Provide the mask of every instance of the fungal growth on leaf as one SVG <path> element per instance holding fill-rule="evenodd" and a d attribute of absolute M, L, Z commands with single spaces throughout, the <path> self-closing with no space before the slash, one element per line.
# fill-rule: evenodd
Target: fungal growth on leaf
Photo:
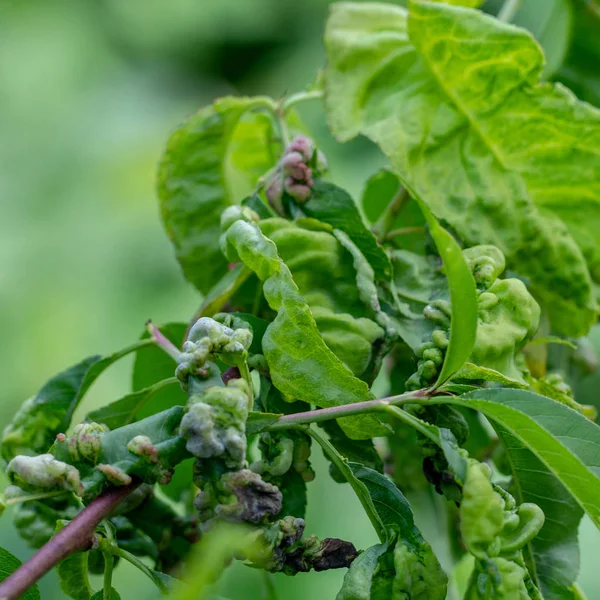
<path fill-rule="evenodd" d="M 200 293 L 196 310 L 180 323 L 148 324 L 138 341 L 108 356 L 93 355 L 54 376 L 20 407 L 0 437 L 0 454 L 9 485 L 0 495 L 0 514 L 11 515 L 17 534 L 39 552 L 25 565 L 0 547 L 0 600 L 37 599 L 36 580 L 56 566 L 62 590 L 74 600 L 119 600 L 112 572 L 128 561 L 173 600 L 217 597 L 220 573 L 235 560 L 263 572 L 266 597 L 275 600 L 283 575 L 344 569 L 338 600 L 576 600 L 584 597 L 578 585 L 580 525 L 600 527 L 599 429 L 592 396 L 599 361 L 595 351 L 599 246 L 600 112 L 551 81 L 578 73 L 574 64 L 544 75 L 544 85 L 537 84 L 545 61 L 532 34 L 504 21 L 520 20 L 531 3 L 497 2 L 412 0 L 407 3 L 333 2 L 325 30 L 326 69 L 309 90 L 275 99 L 266 96 L 221 98 L 189 117 L 169 138 L 158 174 L 161 215 L 185 277 Z M 89 411 L 86 392 L 109 366 L 126 356 L 133 358 L 131 390 Z M 342 154 L 320 130 L 311 138 L 295 107 L 308 100 L 321 102 L 330 131 L 338 141 L 367 137 Z M 576 46 L 565 52 L 571 62 L 581 50 L 581 15 L 593 23 L 590 5 L 573 7 Z M 367 180 L 359 200 L 344 188 L 356 191 L 360 175 Z M 230 586 L 237 600 L 248 597 L 248 590 Z M 322 478 L 345 485 L 339 496 Z M 319 146 L 328 149 L 332 173 Z M 373 174 L 370 166 L 390 162 Z"/>

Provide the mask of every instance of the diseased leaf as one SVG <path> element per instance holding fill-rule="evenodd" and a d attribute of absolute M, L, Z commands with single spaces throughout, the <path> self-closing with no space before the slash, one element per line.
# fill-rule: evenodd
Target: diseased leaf
<path fill-rule="evenodd" d="M 348 236 L 339 230 L 332 230 L 330 226 L 310 218 L 301 218 L 292 223 L 281 219 L 262 220 L 259 225 L 263 233 L 276 244 L 278 255 L 289 268 L 301 295 L 308 305 L 320 333 L 329 349 L 358 377 L 367 381 L 372 379 L 383 344 L 386 332 L 376 323 L 378 307 L 377 290 L 374 281 L 374 272 L 364 256 Z"/>
<path fill-rule="evenodd" d="M 39 391 L 37 395 L 23 403 L 13 420 L 4 430 L 2 437 L 1 450 L 3 458 L 8 461 L 18 454 L 40 454 L 46 452 L 59 432 L 67 432 L 74 412 L 89 388 L 105 369 L 121 358 L 152 343 L 148 340 L 142 340 L 124 349 L 106 357 L 91 356 L 50 379 Z"/>
<path fill-rule="evenodd" d="M 183 415 L 183 407 L 176 406 L 162 412 L 103 434 L 100 440 L 100 449 L 94 464 L 83 459 L 75 464 L 79 471 L 85 498 L 95 497 L 109 481 L 117 485 L 127 485 L 133 477 L 137 477 L 146 482 L 153 483 L 162 479 L 167 471 L 171 469 L 190 456 L 186 449 L 186 440 L 178 435 L 180 421 Z M 50 450 L 57 460 L 73 464 L 73 459 L 69 452 L 69 441 L 57 441 Z M 155 460 L 148 460 L 148 454 L 143 451 L 134 453 L 129 443 L 141 436 L 148 437 L 150 446 L 146 451 L 155 452 Z"/>
<path fill-rule="evenodd" d="M 140 390 L 126 395 L 122 398 L 88 414 L 85 420 L 92 421 L 106 425 L 110 429 L 114 429 L 131 423 L 137 420 L 140 412 L 149 399 L 165 387 L 176 385 L 179 387 L 179 382 L 176 378 L 172 377 Z"/>
<path fill-rule="evenodd" d="M 270 101 L 262 97 L 250 98 L 225 97 L 193 115 L 170 137 L 159 171 L 159 193 L 163 221 L 176 250 L 177 257 L 187 279 L 206 294 L 226 270 L 227 264 L 219 249 L 220 215 L 227 206 L 238 203 L 250 192 L 260 177 L 274 165 L 275 157 L 271 149 L 272 129 L 271 118 L 265 114 L 251 111 L 265 107 Z"/>
<path fill-rule="evenodd" d="M 20 567 L 22 563 L 18 558 L 5 549 L 0 547 L 0 582 L 4 581 L 6 578 Z M 40 592 L 37 585 L 32 585 L 20 598 L 20 600 L 41 600 Z"/>
<path fill-rule="evenodd" d="M 139 393 L 174 377 L 176 364 L 173 358 L 167 354 L 160 348 L 155 345 L 151 345 L 139 351 L 134 362 L 132 378 L 132 390 Z M 187 401 L 186 395 L 178 385 L 166 385 L 150 395 L 137 412 L 136 421 L 177 405 L 185 405 Z M 170 323 L 159 327 L 161 333 L 179 349 L 181 348 L 188 328 L 187 323 Z M 146 339 L 149 334 L 145 330 L 141 339 Z"/>
<path fill-rule="evenodd" d="M 529 501 L 536 504 L 544 511 L 545 519 L 542 529 L 524 549 L 524 554 L 530 575 L 542 593 L 544 600 L 576 600 L 570 588 L 577 578 L 579 570 L 579 555 L 578 530 L 583 512 L 572 496 L 546 466 L 521 442 L 504 428 L 495 423 L 495 428 L 501 441 L 506 448 L 508 463 L 514 480 L 513 491 L 518 504 Z"/>
<path fill-rule="evenodd" d="M 56 567 L 62 591 L 75 600 L 90 600 L 93 592 L 89 581 L 88 572 L 88 552 L 75 552 L 61 561 Z M 55 533 L 59 533 L 68 523 L 68 521 L 61 520 L 57 522 Z"/>
<path fill-rule="evenodd" d="M 256 224 L 238 220 L 233 223 L 223 235 L 222 242 L 228 249 L 228 256 L 241 260 L 264 281 L 263 294 L 270 307 L 277 312 L 276 318 L 267 328 L 262 341 L 263 351 L 269 366 L 273 384 L 285 395 L 322 407 L 337 406 L 365 400 L 372 398 L 368 386 L 354 375 L 327 346 L 320 335 L 308 304 L 300 294 L 288 268 L 278 256 L 276 245 L 262 233 Z M 349 437 L 359 439 L 370 438 L 386 431 L 372 414 L 341 419 L 340 423 Z"/>
<path fill-rule="evenodd" d="M 343 231 L 356 245 L 365 257 L 375 272 L 376 280 L 390 281 L 391 277 L 391 265 L 388 257 L 383 249 L 378 244 L 375 237 L 366 226 L 352 197 L 343 189 L 331 183 L 317 179 L 313 187 L 310 199 L 302 205 L 302 209 L 305 214 L 328 224 L 334 228 Z"/>
<path fill-rule="evenodd" d="M 342 587 L 336 596 L 336 600 L 373 600 L 372 589 L 373 579 L 378 568 L 380 559 L 388 550 L 388 543 L 374 545 L 361 553 L 353 562 L 345 575 Z"/>
<path fill-rule="evenodd" d="M 417 600 L 443 600 L 446 596 L 447 578 L 430 546 L 425 540 L 416 526 L 410 504 L 395 485 L 383 475 L 356 463 L 347 463 L 354 475 L 367 489 L 377 513 L 390 535 L 390 540 L 397 536 L 397 541 L 393 550 L 393 576 L 385 575 L 379 577 L 374 587 L 380 589 L 372 596 L 376 598 L 392 597 L 397 598 L 413 598 Z M 392 594 L 388 593 L 390 582 Z M 382 596 L 383 589 L 386 595 Z"/>
<path fill-rule="evenodd" d="M 376 142 L 390 159 L 403 183 L 414 189 L 438 218 L 448 223 L 467 245 L 494 244 L 506 254 L 510 268 L 530 278 L 534 290 L 549 311 L 555 331 L 574 336 L 585 334 L 596 316 L 590 277 L 583 254 L 594 273 L 600 260 L 600 189 L 597 185 L 600 163 L 597 151 L 600 120 L 598 110 L 576 101 L 568 91 L 557 85 L 538 85 L 544 58 L 529 34 L 476 11 L 429 2 L 412 2 L 409 14 L 401 7 L 379 4 L 335 4 L 327 28 L 326 106 L 331 130 L 343 141 L 362 133 Z"/>
<path fill-rule="evenodd" d="M 457 397 L 440 398 L 438 402 L 460 405 L 479 411 L 506 430 L 535 455 L 560 482 L 587 513 L 595 524 L 600 528 L 600 427 L 579 413 L 556 401 L 525 390 L 499 389 L 482 389 Z"/>

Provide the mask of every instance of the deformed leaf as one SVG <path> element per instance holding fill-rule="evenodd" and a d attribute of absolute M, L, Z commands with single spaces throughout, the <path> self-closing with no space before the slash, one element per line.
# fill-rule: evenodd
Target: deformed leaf
<path fill-rule="evenodd" d="M 0 547 L 0 582 L 4 581 L 4 580 L 21 566 L 21 561 L 7 550 Z M 38 586 L 33 584 L 20 598 L 20 600 L 40 600 L 41 598 Z"/>
<path fill-rule="evenodd" d="M 380 559 L 388 550 L 389 544 L 386 543 L 373 546 L 361 553 L 352 563 L 344 578 L 342 587 L 336 596 L 336 600 L 373 600 L 372 591 L 373 579 L 378 568 Z"/>
<path fill-rule="evenodd" d="M 76 463 L 84 492 L 84 497 L 95 497 L 109 481 L 117 485 L 125 485 L 131 482 L 131 477 L 136 477 L 147 483 L 154 483 L 163 479 L 168 471 L 190 456 L 186 449 L 186 440 L 178 435 L 180 421 L 183 415 L 183 407 L 176 406 L 162 412 L 103 434 L 100 439 L 100 447 L 94 464 L 82 460 Z M 69 451 L 69 439 L 55 442 L 51 450 L 57 460 L 73 464 L 73 459 Z M 147 438 L 139 440 L 146 446 L 138 451 L 129 444 L 136 438 Z M 148 455 L 155 457 L 149 460 Z"/>
<path fill-rule="evenodd" d="M 529 573 L 538 587 L 542 590 L 544 600 L 576 600 L 570 588 L 577 578 L 579 570 L 579 554 L 578 531 L 583 511 L 558 478 L 521 442 L 504 428 L 495 423 L 496 431 L 507 452 L 508 464 L 515 483 L 513 487 L 517 503 L 530 502 L 537 504 L 544 511 L 545 519 L 542 529 L 523 550 Z"/>
<path fill-rule="evenodd" d="M 436 402 L 460 405 L 480 411 L 492 421 L 498 424 L 538 458 L 553 476 L 555 476 L 597 526 L 600 527 L 600 435 L 600 427 L 572 409 L 549 398 L 524 390 L 502 389 L 482 389 L 458 397 L 436 398 Z"/>
<path fill-rule="evenodd" d="M 340 3 L 333 8 L 327 28 L 326 106 L 330 128 L 343 141 L 362 133 L 378 144 L 399 172 L 402 182 L 415 190 L 438 218 L 448 223 L 467 245 L 494 244 L 506 254 L 510 269 L 530 278 L 535 293 L 546 305 L 556 332 L 575 336 L 585 334 L 596 316 L 590 276 L 583 255 L 594 273 L 600 260 L 600 190 L 597 185 L 600 159 L 595 151 L 600 133 L 600 112 L 576 100 L 561 86 L 537 84 L 544 60 L 539 48 L 528 33 L 475 11 L 439 3 L 411 2 L 410 15 L 400 6 Z"/>
<path fill-rule="evenodd" d="M 107 357 L 91 356 L 50 379 L 35 396 L 24 403 L 8 426 L 4 430 L 2 437 L 1 451 L 4 459 L 8 461 L 18 454 L 38 454 L 46 452 L 53 442 L 58 433 L 67 431 L 76 408 L 89 388 L 102 372 L 119 359 L 152 343 L 149 339 L 138 342 Z"/>
<path fill-rule="evenodd" d="M 376 593 L 373 598 L 390 597 L 389 591 L 391 583 L 392 598 L 413 598 L 417 600 L 441 600 L 446 597 L 447 578 L 430 546 L 425 540 L 414 522 L 414 517 L 409 503 L 396 486 L 383 475 L 356 463 L 347 463 L 354 475 L 367 489 L 379 517 L 390 535 L 389 541 L 397 537 L 393 552 L 393 577 L 380 578 L 378 585 L 387 595 L 381 596 Z M 371 585 L 372 577 L 370 581 L 367 574 L 367 583 Z"/>
<path fill-rule="evenodd" d="M 318 330 L 309 306 L 301 295 L 288 268 L 279 257 L 276 246 L 255 224 L 239 220 L 233 223 L 223 235 L 222 241 L 228 249 L 230 259 L 236 255 L 264 281 L 263 294 L 270 307 L 277 312 L 277 316 L 267 328 L 262 340 L 263 352 L 269 365 L 272 382 L 284 395 L 323 407 L 337 406 L 372 399 L 368 385 L 356 377 L 326 345 Z M 359 439 L 370 438 L 386 431 L 372 414 L 341 419 L 340 423 L 349 437 Z"/>
<path fill-rule="evenodd" d="M 203 293 L 208 292 L 226 270 L 227 264 L 219 249 L 220 215 L 227 206 L 238 203 L 252 190 L 259 178 L 273 166 L 275 158 L 271 150 L 272 128 L 271 119 L 268 115 L 254 111 L 270 104 L 266 98 L 226 97 L 192 115 L 170 138 L 159 171 L 159 192 L 163 221 L 176 250 L 177 256 L 186 277 Z"/>

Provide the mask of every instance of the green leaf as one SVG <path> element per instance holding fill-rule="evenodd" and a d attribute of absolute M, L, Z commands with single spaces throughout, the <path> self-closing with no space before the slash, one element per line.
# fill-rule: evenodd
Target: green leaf
<path fill-rule="evenodd" d="M 238 257 L 264 281 L 263 294 L 270 307 L 277 312 L 277 316 L 267 328 L 262 341 L 263 351 L 269 366 L 273 384 L 285 395 L 322 407 L 338 406 L 373 398 L 367 384 L 356 377 L 326 345 L 318 330 L 309 306 L 301 295 L 288 268 L 279 257 L 276 245 L 262 233 L 256 224 L 238 220 L 231 225 L 223 235 L 222 241 L 232 253 L 230 258 Z M 372 414 L 340 419 L 341 424 L 349 438 L 364 439 L 381 434 L 386 431 Z"/>
<path fill-rule="evenodd" d="M 387 155 L 405 185 L 412 188 L 427 203 L 436 217 L 448 223 L 467 245 L 494 244 L 504 251 L 511 269 L 530 278 L 534 290 L 548 308 L 556 332 L 575 336 L 585 334 L 596 316 L 590 276 L 583 255 L 594 272 L 600 260 L 600 191 L 596 184 L 600 170 L 600 158 L 596 152 L 600 112 L 578 101 L 559 85 L 538 85 L 544 57 L 529 34 L 473 10 L 424 2 L 412 2 L 409 16 L 403 8 L 379 4 L 337 4 L 332 11 L 325 36 L 328 55 L 326 102 L 330 127 L 338 138 L 345 141 L 361 133 L 375 141 Z"/>
<path fill-rule="evenodd" d="M 92 595 L 90 600 L 104 600 L 104 589 L 101 589 Z M 116 589 L 111 587 L 110 598 L 110 600 L 121 600 L 121 598 L 119 594 Z"/>
<path fill-rule="evenodd" d="M 579 571 L 579 554 L 578 531 L 583 511 L 567 490 L 546 466 L 512 434 L 496 423 L 495 428 L 507 452 L 507 459 L 514 481 L 513 487 L 517 503 L 531 502 L 536 504 L 544 511 L 545 519 L 542 529 L 524 549 L 524 554 L 529 572 L 537 586 L 542 591 L 544 600 L 563 600 L 576 599 L 570 589 L 577 578 Z"/>
<path fill-rule="evenodd" d="M 275 483 L 281 492 L 283 497 L 281 510 L 279 514 L 283 517 L 285 515 L 292 515 L 297 518 L 306 518 L 307 496 L 306 482 L 300 473 L 293 468 L 286 473 Z"/>
<path fill-rule="evenodd" d="M 170 380 L 174 376 L 176 365 L 174 360 L 155 344 L 141 350 L 137 353 L 133 368 L 132 381 L 132 391 L 140 393 L 166 380 Z M 185 405 L 187 401 L 186 395 L 179 386 L 167 385 L 151 394 L 136 413 L 136 421 L 177 405 Z M 188 325 L 184 323 L 169 323 L 159 328 L 162 334 L 178 348 L 181 348 L 187 331 Z M 145 339 L 150 335 L 145 330 L 141 339 Z"/>
<path fill-rule="evenodd" d="M 265 430 L 282 416 L 281 414 L 277 414 L 258 412 L 250 412 L 246 424 L 246 435 L 255 435 Z"/>
<path fill-rule="evenodd" d="M 364 551 L 354 560 L 346 574 L 343 581 L 342 587 L 336 597 L 336 600 L 374 600 L 372 593 L 374 576 L 378 569 L 381 557 L 388 551 L 388 543 L 373 546 Z"/>
<path fill-rule="evenodd" d="M 271 207 L 265 202 L 262 199 L 258 193 L 254 193 L 242 200 L 241 205 L 249 207 L 257 213 L 261 219 L 271 218 L 277 216 Z"/>
<path fill-rule="evenodd" d="M 489 382 L 497 383 L 505 387 L 527 388 L 529 386 L 518 380 L 509 377 L 493 369 L 477 365 L 467 362 L 463 366 L 456 374 L 454 378 L 461 381 L 468 380 L 486 381 Z"/>
<path fill-rule="evenodd" d="M 61 561 L 56 567 L 60 582 L 60 586 L 63 592 L 75 600 L 90 600 L 93 592 L 88 577 L 88 552 L 75 552 Z M 55 533 L 61 531 L 68 523 L 68 521 L 61 520 L 57 522 Z"/>
<path fill-rule="evenodd" d="M 463 366 L 470 356 L 476 340 L 478 307 L 476 294 L 475 281 L 461 249 L 455 240 L 438 222 L 429 209 L 427 205 L 410 187 L 409 191 L 418 203 L 429 226 L 430 233 L 435 242 L 438 251 L 442 260 L 449 287 L 451 307 L 451 322 L 449 344 L 446 353 L 443 366 L 434 387 L 438 387 L 450 379 Z"/>
<path fill-rule="evenodd" d="M 350 440 L 335 420 L 320 422 L 319 426 L 328 434 L 329 440 L 341 456 L 354 463 L 359 463 L 380 473 L 383 473 L 383 463 L 376 449 L 372 440 Z M 335 464 L 331 463 L 329 469 L 331 477 L 338 483 L 344 483 L 347 481 L 343 474 L 339 472 Z"/>
<path fill-rule="evenodd" d="M 379 246 L 375 237 L 366 226 L 352 197 L 343 189 L 331 183 L 317 179 L 313 187 L 310 199 L 302 205 L 302 209 L 305 214 L 344 232 L 357 246 L 374 270 L 376 280 L 390 281 L 391 277 L 391 265 L 388 257 L 383 249 Z"/>
<path fill-rule="evenodd" d="M 5 549 L 0 547 L 0 582 L 4 581 L 6 578 L 20 567 L 22 563 L 18 558 Z M 40 600 L 41 598 L 38 586 L 33 584 L 20 598 L 20 600 Z"/>
<path fill-rule="evenodd" d="M 126 395 L 122 398 L 88 414 L 86 420 L 104 424 L 110 429 L 114 429 L 131 423 L 138 420 L 138 415 L 150 398 L 166 387 L 176 385 L 179 387 L 179 383 L 176 378 L 172 377 L 140 390 Z"/>
<path fill-rule="evenodd" d="M 348 466 L 356 478 L 367 490 L 379 517 L 387 531 L 398 533 L 411 544 L 417 546 L 421 543 L 422 537 L 414 522 L 413 512 L 408 501 L 397 487 L 385 476 L 358 463 L 349 462 Z"/>
<path fill-rule="evenodd" d="M 446 597 L 447 578 L 430 546 L 414 523 L 414 517 L 409 503 L 397 487 L 383 475 L 356 463 L 347 463 L 354 475 L 368 491 L 379 517 L 390 534 L 390 540 L 397 535 L 398 539 L 394 549 L 394 565 L 395 573 L 392 583 L 393 598 L 413 598 L 417 600 L 441 600 Z M 381 581 L 388 597 L 387 589 L 389 584 L 389 577 Z M 375 594 L 375 598 L 381 597 Z"/>
<path fill-rule="evenodd" d="M 227 302 L 249 278 L 253 272 L 242 264 L 238 264 L 226 273 L 210 290 L 205 296 L 203 303 L 197 317 L 208 316 L 212 317 L 215 314 L 221 311 Z"/>
<path fill-rule="evenodd" d="M 158 579 L 166 589 L 171 590 L 177 586 L 180 582 L 179 579 L 167 574 L 160 571 L 154 570 L 153 573 L 156 579 Z"/>
<path fill-rule="evenodd" d="M 498 424 L 535 455 L 566 489 L 597 526 L 600 527 L 600 436 L 600 427 L 572 409 L 551 399 L 525 390 L 486 389 L 472 392 L 459 397 L 435 398 L 434 403 L 456 404 L 480 411 L 492 421 Z"/>
<path fill-rule="evenodd" d="M 227 264 L 219 249 L 220 215 L 227 206 L 238 203 L 250 192 L 261 176 L 273 166 L 275 158 L 271 148 L 273 135 L 271 117 L 263 113 L 252 112 L 272 105 L 272 101 L 265 97 L 247 98 L 226 97 L 192 115 L 170 138 L 159 171 L 159 194 L 163 220 L 186 278 L 204 293 L 208 292 L 226 270 Z"/>
<path fill-rule="evenodd" d="M 3 458 L 8 461 L 18 454 L 40 454 L 48 451 L 58 433 L 67 431 L 74 412 L 89 388 L 105 369 L 121 358 L 153 343 L 149 340 L 142 340 L 124 349 L 106 357 L 91 356 L 50 379 L 39 391 L 36 396 L 26 401 L 21 407 L 10 424 L 6 427 L 2 435 L 1 449 Z"/>

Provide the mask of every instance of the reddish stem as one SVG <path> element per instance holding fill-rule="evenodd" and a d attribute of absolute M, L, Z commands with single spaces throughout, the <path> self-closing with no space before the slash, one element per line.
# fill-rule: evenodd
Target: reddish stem
<path fill-rule="evenodd" d="M 16 600 L 28 589 L 63 559 L 74 552 L 86 550 L 92 545 L 94 532 L 99 523 L 111 513 L 117 505 L 127 497 L 132 491 L 138 487 L 138 481 L 127 486 L 111 488 L 94 500 L 85 508 L 68 524 L 45 544 L 42 548 L 0 584 L 0 600 Z"/>

